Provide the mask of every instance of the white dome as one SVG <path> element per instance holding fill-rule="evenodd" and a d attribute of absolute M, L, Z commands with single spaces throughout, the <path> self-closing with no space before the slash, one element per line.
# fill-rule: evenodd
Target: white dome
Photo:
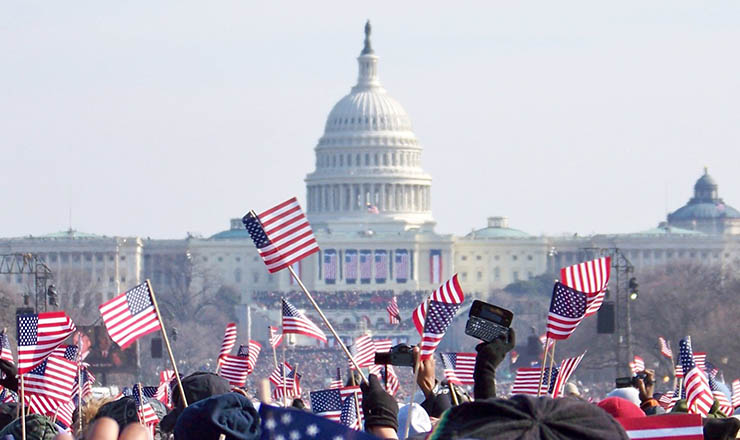
<path fill-rule="evenodd" d="M 399 102 L 392 98 L 381 87 L 374 87 L 350 93 L 342 98 L 333 108 L 328 116 L 324 133 L 347 131 L 411 131 L 411 124 L 409 116 Z"/>

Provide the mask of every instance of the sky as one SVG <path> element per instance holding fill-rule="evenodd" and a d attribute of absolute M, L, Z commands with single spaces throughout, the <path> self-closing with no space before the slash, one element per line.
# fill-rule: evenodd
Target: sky
<path fill-rule="evenodd" d="M 330 109 L 355 84 L 365 19 L 373 23 L 372 41 L 383 86 L 406 108 L 422 147 L 422 167 L 433 177 L 432 204 L 438 232 L 460 234 L 485 226 L 487 216 L 509 216 L 510 226 L 534 234 L 634 232 L 652 228 L 691 197 L 694 183 L 707 165 L 726 203 L 740 208 L 740 26 L 740 1 L 594 1 L 468 2 L 390 2 L 112 1 L 5 1 L 0 8 L 0 184 L 3 188 L 0 237 L 38 235 L 69 229 L 105 235 L 181 238 L 190 233 L 208 236 L 228 228 L 230 218 L 267 207 L 295 195 L 305 201 L 304 177 L 314 169 L 314 150 Z"/>

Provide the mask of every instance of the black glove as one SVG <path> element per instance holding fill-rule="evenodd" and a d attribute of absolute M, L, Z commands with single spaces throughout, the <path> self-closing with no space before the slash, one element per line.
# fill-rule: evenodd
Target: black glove
<path fill-rule="evenodd" d="M 15 392 L 19 391 L 18 390 L 18 385 L 17 370 L 16 366 L 12 363 L 8 361 L 4 360 L 0 360 L 0 369 L 5 377 L 0 381 L 0 385 Z"/>
<path fill-rule="evenodd" d="M 513 329 L 510 329 L 509 341 L 499 338 L 487 343 L 481 343 L 476 346 L 477 355 L 474 373 L 474 398 L 478 400 L 496 397 L 495 380 L 495 371 L 497 366 L 502 362 L 506 355 L 515 345 L 515 333 Z"/>
<path fill-rule="evenodd" d="M 362 407 L 365 420 L 365 429 L 378 426 L 390 427 L 397 431 L 398 429 L 398 404 L 383 388 L 378 379 L 373 373 L 369 377 L 369 384 L 363 381 L 360 385 L 363 396 Z"/>

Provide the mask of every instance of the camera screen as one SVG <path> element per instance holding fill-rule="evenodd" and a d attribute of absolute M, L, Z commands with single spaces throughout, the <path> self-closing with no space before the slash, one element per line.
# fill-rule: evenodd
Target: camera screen
<path fill-rule="evenodd" d="M 500 325 L 505 325 L 504 317 L 498 314 L 493 310 L 487 307 L 481 307 L 479 316 L 484 319 L 491 321 Z"/>

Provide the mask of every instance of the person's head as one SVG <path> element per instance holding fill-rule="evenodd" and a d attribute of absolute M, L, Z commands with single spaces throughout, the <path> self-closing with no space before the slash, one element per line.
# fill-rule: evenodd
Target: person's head
<path fill-rule="evenodd" d="M 615 418 L 625 418 L 644 417 L 645 413 L 641 410 L 639 406 L 629 400 L 619 397 L 609 397 L 597 403 L 597 406 L 605 411 Z"/>
<path fill-rule="evenodd" d="M 566 396 L 573 397 L 579 397 L 581 396 L 580 392 L 578 388 L 575 383 L 569 382 L 565 385 L 564 391 L 564 395 Z"/>
<path fill-rule="evenodd" d="M 196 372 L 182 379 L 182 383 L 185 396 L 189 405 L 212 396 L 231 392 L 231 387 L 227 380 L 220 376 L 209 372 Z M 184 408 L 185 408 L 181 398 L 179 385 L 175 380 L 172 392 L 172 397 L 174 408 L 168 415 L 163 418 L 160 424 L 160 428 L 166 432 L 170 432 L 174 428 L 176 420 Z"/>
<path fill-rule="evenodd" d="M 616 388 L 607 394 L 607 397 L 618 397 L 627 400 L 631 402 L 639 407 L 641 403 L 639 396 L 639 392 L 636 388 L 632 387 L 626 387 L 624 388 Z"/>
<path fill-rule="evenodd" d="M 261 435 L 260 417 L 257 411 L 248 399 L 237 393 L 227 393 L 206 398 L 188 406 L 178 418 L 174 428 L 175 438 L 179 440 L 217 440 L 222 433 L 229 439 L 240 440 L 257 440 Z"/>

